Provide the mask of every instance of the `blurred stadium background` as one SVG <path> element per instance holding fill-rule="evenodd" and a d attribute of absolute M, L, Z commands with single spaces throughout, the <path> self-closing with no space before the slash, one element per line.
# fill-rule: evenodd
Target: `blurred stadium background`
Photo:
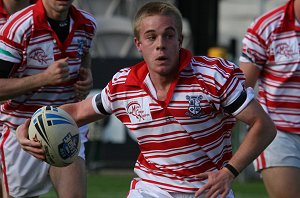
<path fill-rule="evenodd" d="M 261 14 L 287 1 L 287 0 L 211 0 L 205 1 L 201 0 L 172 0 L 182 13 L 184 18 L 183 28 L 184 40 L 183 47 L 191 50 L 196 55 L 208 55 L 225 57 L 238 64 L 238 58 L 240 53 L 241 41 L 247 28 L 250 24 L 252 20 Z M 91 96 L 103 89 L 114 73 L 121 68 L 132 65 L 141 59 L 140 55 L 134 47 L 131 21 L 134 14 L 139 7 L 150 0 L 75 0 L 74 3 L 77 7 L 91 12 L 97 18 L 98 28 L 92 50 L 92 66 L 94 81 L 94 89 L 91 93 Z M 137 145 L 126 129 L 113 115 L 106 120 L 95 122 L 90 125 L 89 141 L 86 146 L 87 150 L 86 156 L 89 175 L 89 197 L 125 197 L 127 191 L 129 187 L 129 180 L 133 177 L 132 168 L 138 153 L 138 149 Z M 237 197 L 267 197 L 258 175 L 254 172 L 251 164 L 238 178 L 234 187 L 237 191 L 242 190 L 247 192 L 247 188 L 244 188 L 244 182 L 248 185 L 248 190 L 252 188 L 258 190 L 260 194 L 237 194 Z M 246 131 L 246 127 L 238 123 L 233 134 L 233 145 L 235 150 L 243 138 Z M 117 193 L 113 195 L 106 195 L 105 193 L 109 188 L 105 187 L 109 184 L 117 187 L 111 189 Z M 119 171 L 111 171 L 115 174 L 108 176 L 104 173 L 110 170 L 126 170 L 122 174 L 122 178 L 118 176 Z M 51 193 L 47 197 L 54 197 Z M 124 186 L 118 183 L 125 183 L 125 188 Z"/>

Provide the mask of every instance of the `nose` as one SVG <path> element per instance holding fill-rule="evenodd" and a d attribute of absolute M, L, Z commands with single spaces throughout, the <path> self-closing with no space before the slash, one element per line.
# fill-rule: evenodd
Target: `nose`
<path fill-rule="evenodd" d="M 156 46 L 156 50 L 162 50 L 166 48 L 165 45 L 165 41 L 163 37 L 161 36 L 160 35 L 157 39 Z"/>

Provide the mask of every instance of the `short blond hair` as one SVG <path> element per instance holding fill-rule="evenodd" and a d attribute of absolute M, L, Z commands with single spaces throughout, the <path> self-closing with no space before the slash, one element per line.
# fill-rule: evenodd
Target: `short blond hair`
<path fill-rule="evenodd" d="M 162 2 L 163 1 L 158 1 L 156 2 L 151 2 L 147 3 L 140 8 L 136 14 L 133 21 L 133 28 L 134 36 L 139 39 L 139 35 L 140 31 L 139 27 L 141 22 L 143 18 L 150 16 L 158 15 L 169 16 L 173 17 L 175 20 L 175 25 L 179 35 L 179 37 L 182 33 L 182 16 L 180 12 L 177 8 L 177 7 L 170 3 L 166 1 Z"/>

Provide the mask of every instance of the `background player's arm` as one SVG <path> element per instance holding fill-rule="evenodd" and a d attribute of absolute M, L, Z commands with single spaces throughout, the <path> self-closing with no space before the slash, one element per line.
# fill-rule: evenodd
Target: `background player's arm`
<path fill-rule="evenodd" d="M 91 68 L 91 58 L 89 53 L 86 53 L 83 57 L 81 67 L 79 73 L 79 79 L 74 85 L 76 93 L 76 96 L 78 100 L 82 100 L 86 98 L 86 97 L 89 93 L 93 87 L 93 80 Z"/>
<path fill-rule="evenodd" d="M 251 63 L 241 62 L 240 64 L 240 68 L 243 72 L 246 78 L 245 85 L 245 87 L 250 87 L 254 88 L 256 84 L 257 80 L 259 77 L 261 71 L 260 70 L 255 64 Z"/>
<path fill-rule="evenodd" d="M 54 62 L 44 71 L 35 75 L 25 77 L 21 78 L 0 78 L 0 101 L 1 101 L 13 98 L 13 97 L 27 93 L 30 91 L 34 90 L 47 85 L 56 85 L 65 82 L 69 80 L 69 71 L 68 64 L 67 62 L 68 58 L 64 58 Z"/>

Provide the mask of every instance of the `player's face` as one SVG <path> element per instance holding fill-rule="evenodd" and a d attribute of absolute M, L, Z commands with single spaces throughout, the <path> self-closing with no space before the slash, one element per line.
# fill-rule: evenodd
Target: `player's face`
<path fill-rule="evenodd" d="M 181 47 L 182 39 L 181 33 L 178 33 L 175 25 L 175 21 L 172 17 L 168 16 L 154 15 L 156 16 L 148 16 L 142 19 L 140 23 L 139 31 L 140 39 L 135 38 L 135 42 L 136 46 L 141 53 L 144 59 L 148 66 L 149 72 L 158 74 L 162 76 L 167 76 L 172 73 L 176 73 L 179 66 L 179 52 Z"/>
<path fill-rule="evenodd" d="M 55 19 L 60 20 L 60 16 L 65 16 L 68 12 L 69 9 L 71 5 L 74 0 L 43 0 L 43 3 L 45 7 L 47 14 L 49 17 Z"/>

